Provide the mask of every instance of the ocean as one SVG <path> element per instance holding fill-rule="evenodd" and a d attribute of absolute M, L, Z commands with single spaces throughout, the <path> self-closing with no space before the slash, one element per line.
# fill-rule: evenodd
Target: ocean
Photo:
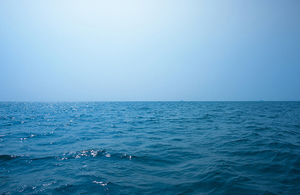
<path fill-rule="evenodd" d="M 182 102 L 57 102 L 42 103 L 36 102 L 0 102 L 0 194 L 165 194 L 300 194 L 300 102 Z"/>

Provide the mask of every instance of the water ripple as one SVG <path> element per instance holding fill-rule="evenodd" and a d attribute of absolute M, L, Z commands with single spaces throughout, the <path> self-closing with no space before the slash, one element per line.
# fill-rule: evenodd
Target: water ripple
<path fill-rule="evenodd" d="M 1 102 L 0 110 L 0 194 L 300 194 L 300 102 L 75 102 L 55 103 Z"/>

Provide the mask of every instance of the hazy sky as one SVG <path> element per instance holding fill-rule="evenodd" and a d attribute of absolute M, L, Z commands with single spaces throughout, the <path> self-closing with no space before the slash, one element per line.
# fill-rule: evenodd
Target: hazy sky
<path fill-rule="evenodd" d="M 118 0 L 74 0 L 70 1 L 58 0 L 22 0 L 18 1 L 0 0 L 0 101 L 131 101 L 144 100 L 151 101 L 196 100 L 201 101 L 232 100 L 300 100 L 300 0 L 209 0 L 205 1 L 197 0 Z"/>

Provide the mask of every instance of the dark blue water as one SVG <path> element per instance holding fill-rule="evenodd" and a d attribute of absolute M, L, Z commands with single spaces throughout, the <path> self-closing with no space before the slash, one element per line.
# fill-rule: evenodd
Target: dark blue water
<path fill-rule="evenodd" d="M 300 194 L 300 102 L 98 102 L 62 103 L 39 103 L 1 102 L 0 107 L 0 194 L 7 194 L 194 194 Z"/>

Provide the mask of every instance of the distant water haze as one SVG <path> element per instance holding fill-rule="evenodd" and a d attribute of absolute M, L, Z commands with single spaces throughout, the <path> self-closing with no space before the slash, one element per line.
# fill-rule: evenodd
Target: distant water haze
<path fill-rule="evenodd" d="M 57 1 L 12 1 L 0 0 L 0 101 L 178 101 L 183 100 L 194 101 L 241 101 L 300 100 L 300 1 L 292 0 L 286 1 L 260 0 L 246 1 L 223 1 L 219 0 L 209 1 L 173 1 L 169 0 L 163 1 L 153 0 L 139 1 L 135 0 L 127 1 L 95 1 L 91 0 L 83 1 L 76 0 L 70 1 L 61 0 Z"/>

